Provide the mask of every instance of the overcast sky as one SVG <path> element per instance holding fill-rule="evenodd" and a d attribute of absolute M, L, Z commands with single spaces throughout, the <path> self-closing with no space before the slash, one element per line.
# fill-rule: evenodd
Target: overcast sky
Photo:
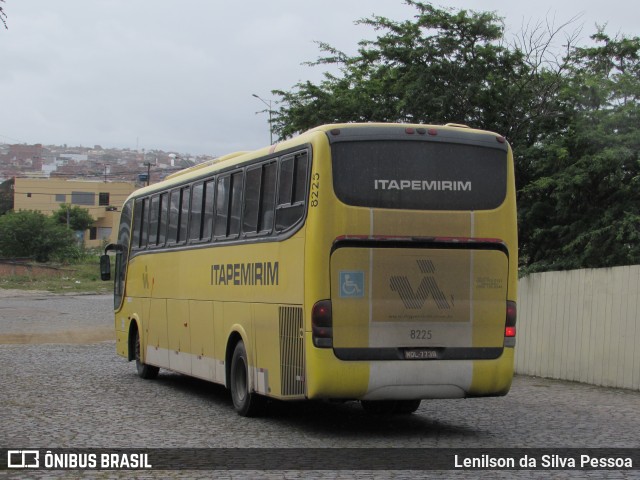
<path fill-rule="evenodd" d="M 2 5 L 7 15 L 8 31 L 0 26 L 0 143 L 42 143 L 173 151 L 183 153 L 221 155 L 233 151 L 259 148 L 270 143 L 266 113 L 255 113 L 266 108 L 252 93 L 270 101 L 272 89 L 290 90 L 298 81 L 321 79 L 322 68 L 301 65 L 318 57 L 320 53 L 314 41 L 322 41 L 350 54 L 356 51 L 358 40 L 376 37 L 371 27 L 354 25 L 355 20 L 375 14 L 400 20 L 411 17 L 416 11 L 399 0 L 328 0 L 309 2 L 302 0 L 248 0 L 240 1 L 182 0 L 7 0 Z M 495 11 L 504 18 L 509 32 L 518 33 L 523 22 L 555 18 L 557 25 L 581 13 L 582 35 L 585 39 L 595 31 L 595 24 L 608 24 L 607 33 L 640 36 L 639 8 L 636 0 L 526 0 L 454 0 L 437 4 L 476 10 Z"/>

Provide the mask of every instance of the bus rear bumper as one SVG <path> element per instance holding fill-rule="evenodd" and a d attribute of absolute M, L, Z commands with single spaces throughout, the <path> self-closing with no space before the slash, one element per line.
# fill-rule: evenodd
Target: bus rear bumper
<path fill-rule="evenodd" d="M 464 398 L 466 395 L 464 390 L 456 385 L 387 385 L 368 392 L 361 400 L 387 400 L 432 399 L 447 399 Z"/>
<path fill-rule="evenodd" d="M 344 361 L 335 357 L 332 350 L 317 349 L 311 346 L 314 351 L 309 355 L 309 368 L 307 378 L 307 398 L 333 398 L 366 400 L 439 399 L 505 395 L 509 390 L 513 375 L 513 348 L 505 348 L 502 355 L 497 359 L 485 360 L 398 360 Z"/>

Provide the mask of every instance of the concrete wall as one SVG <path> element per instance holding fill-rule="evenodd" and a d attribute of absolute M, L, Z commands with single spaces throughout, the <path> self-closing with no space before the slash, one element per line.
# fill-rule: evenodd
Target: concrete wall
<path fill-rule="evenodd" d="M 605 386 L 640 390 L 640 265 L 601 269 L 591 269 L 533 274 L 519 280 L 516 360 L 516 373 L 575 381 Z"/>

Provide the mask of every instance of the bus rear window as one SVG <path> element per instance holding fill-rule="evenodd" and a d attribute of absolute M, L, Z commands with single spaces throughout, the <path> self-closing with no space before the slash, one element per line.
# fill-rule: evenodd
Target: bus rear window
<path fill-rule="evenodd" d="M 470 210 L 493 209 L 502 204 L 506 196 L 507 182 L 507 152 L 503 149 L 472 145 L 440 142 L 389 140 L 335 142 L 332 147 L 333 181 L 336 194 L 341 201 L 349 205 L 376 208 L 427 210 Z"/>

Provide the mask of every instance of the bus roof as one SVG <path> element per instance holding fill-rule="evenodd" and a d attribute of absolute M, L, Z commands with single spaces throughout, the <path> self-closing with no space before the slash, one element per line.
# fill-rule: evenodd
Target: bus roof
<path fill-rule="evenodd" d="M 165 180 L 176 178 L 195 171 L 215 164 L 219 164 L 227 161 L 250 152 L 246 151 L 238 151 L 215 158 L 187 168 L 174 173 L 167 176 Z"/>
<path fill-rule="evenodd" d="M 254 159 L 266 156 L 279 151 L 284 151 L 311 142 L 312 138 L 319 134 L 326 135 L 330 132 L 345 129 L 363 128 L 378 129 L 401 127 L 405 129 L 436 129 L 440 131 L 456 131 L 464 135 L 487 135 L 502 138 L 499 134 L 483 130 L 474 129 L 465 125 L 449 123 L 444 125 L 390 123 L 337 123 L 335 124 L 327 124 L 315 127 L 290 139 L 253 151 L 242 151 L 234 152 L 174 173 L 168 176 L 162 181 L 139 189 L 133 192 L 129 198 L 147 195 L 155 191 L 201 178 L 205 173 L 205 169 L 210 168 L 212 172 L 222 168 L 232 167 Z"/>

